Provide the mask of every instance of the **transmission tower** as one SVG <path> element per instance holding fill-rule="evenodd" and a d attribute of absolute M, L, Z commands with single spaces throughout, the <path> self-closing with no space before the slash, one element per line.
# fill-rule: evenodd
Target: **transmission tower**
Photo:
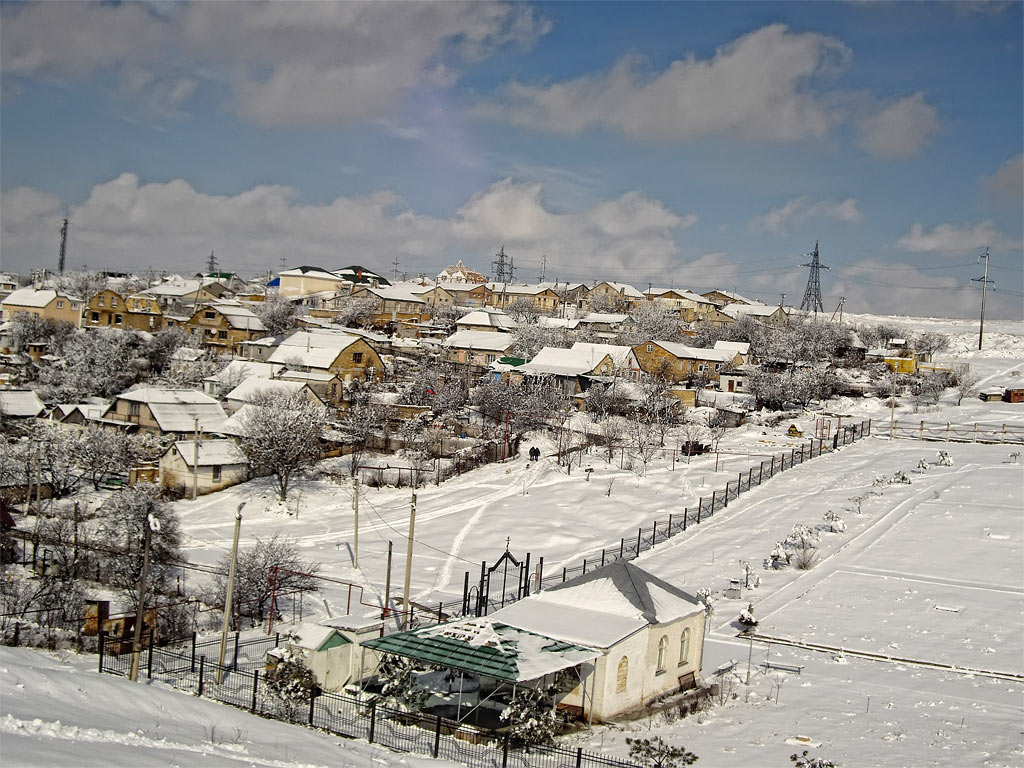
<path fill-rule="evenodd" d="M 61 240 L 59 254 L 59 261 L 58 270 L 59 274 L 63 275 L 65 267 L 67 239 L 68 233 L 69 221 L 67 217 L 65 217 L 60 231 L 61 235 Z"/>
<path fill-rule="evenodd" d="M 512 257 L 505 254 L 503 244 L 499 251 L 495 256 L 495 261 L 491 262 L 495 270 L 495 282 L 502 283 L 510 283 L 513 281 L 514 269 L 514 263 Z"/>
<path fill-rule="evenodd" d="M 813 252 L 805 255 L 812 256 L 812 261 L 801 266 L 810 268 L 808 281 L 800 307 L 801 310 L 812 311 L 816 314 L 824 311 L 821 295 L 819 269 L 828 269 L 830 267 L 820 264 L 819 257 L 818 243 L 817 241 Z"/>
<path fill-rule="evenodd" d="M 208 274 L 212 276 L 218 271 L 217 267 L 218 267 L 217 261 L 214 254 L 212 250 L 207 263 Z"/>

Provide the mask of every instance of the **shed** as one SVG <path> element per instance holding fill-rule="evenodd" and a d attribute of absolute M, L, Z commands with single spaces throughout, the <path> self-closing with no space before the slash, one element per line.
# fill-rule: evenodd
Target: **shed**
<path fill-rule="evenodd" d="M 180 440 L 175 442 L 160 459 L 160 481 L 162 486 L 183 493 L 190 492 L 194 480 L 199 494 L 211 493 L 248 480 L 248 460 L 244 453 L 232 440 L 221 439 L 201 440 L 198 445 L 198 462 L 196 462 L 197 446 L 194 440 Z"/>

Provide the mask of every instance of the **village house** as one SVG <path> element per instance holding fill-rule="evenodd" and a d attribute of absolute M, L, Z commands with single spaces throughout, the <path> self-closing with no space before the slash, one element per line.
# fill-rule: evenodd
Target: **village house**
<path fill-rule="evenodd" d="M 332 407 L 338 407 L 343 405 L 345 397 L 344 383 L 338 376 L 328 371 L 297 371 L 285 369 L 275 377 L 282 381 L 300 382 L 307 385 L 324 403 Z"/>
<path fill-rule="evenodd" d="M 66 322 L 81 328 L 84 299 L 71 297 L 51 289 L 22 288 L 12 292 L 0 304 L 0 320 L 9 321 L 19 314 L 31 314 L 49 320 Z"/>
<path fill-rule="evenodd" d="M 675 383 L 689 380 L 697 376 L 706 375 L 710 381 L 718 381 L 721 370 L 728 364 L 738 365 L 743 358 L 737 351 L 731 350 L 696 348 L 673 342 L 654 340 L 634 346 L 633 351 L 641 369 L 649 375 L 665 376 L 669 380 Z"/>
<path fill-rule="evenodd" d="M 516 342 L 515 338 L 510 334 L 481 330 L 463 330 L 457 332 L 444 341 L 442 346 L 445 351 L 445 361 L 461 365 L 467 365 L 475 369 L 483 369 L 505 355 Z"/>
<path fill-rule="evenodd" d="M 581 307 L 590 289 L 585 283 L 572 283 L 556 281 L 552 282 L 540 282 L 538 285 L 553 290 L 560 300 L 561 313 L 564 317 L 566 306 Z"/>
<path fill-rule="evenodd" d="M 437 282 L 442 283 L 447 282 L 465 284 L 479 284 L 487 282 L 486 277 L 479 272 L 472 269 L 463 264 L 461 258 L 456 265 L 449 265 L 437 275 Z"/>
<path fill-rule="evenodd" d="M 325 330 L 297 331 L 281 341 L 276 349 L 268 358 L 268 362 L 286 365 L 291 370 L 329 372 L 346 382 L 356 379 L 369 379 L 382 380 L 385 372 L 383 361 L 374 348 L 363 338 L 341 332 L 333 332 Z"/>
<path fill-rule="evenodd" d="M 403 322 L 422 323 L 429 320 L 429 312 L 425 301 L 411 292 L 407 287 L 384 286 L 380 287 L 364 286 L 353 289 L 351 298 L 366 298 L 373 299 L 375 304 L 371 323 L 378 328 L 385 328 L 392 324 Z"/>
<path fill-rule="evenodd" d="M 178 275 L 173 275 L 161 282 L 147 287 L 143 293 L 155 298 L 165 313 L 176 307 L 182 309 L 186 307 L 193 308 L 199 304 L 218 300 L 228 296 L 229 292 L 226 286 L 215 280 L 191 279 L 185 279 Z"/>
<path fill-rule="evenodd" d="M 456 325 L 457 331 L 478 331 L 511 333 L 518 327 L 518 323 L 510 316 L 502 310 L 491 307 L 485 307 L 468 313 L 457 320 Z"/>
<path fill-rule="evenodd" d="M 630 285 L 616 282 L 605 281 L 598 284 L 588 291 L 583 304 L 589 310 L 598 307 L 610 305 L 614 307 L 619 311 L 627 311 L 635 303 L 644 300 L 644 296 L 637 289 Z"/>
<path fill-rule="evenodd" d="M 611 339 L 618 333 L 622 326 L 630 320 L 629 314 L 589 312 L 578 318 L 568 322 L 566 327 L 570 330 L 586 330 L 605 338 Z"/>
<path fill-rule="evenodd" d="M 250 310 L 237 303 L 219 302 L 202 306 L 193 314 L 186 324 L 190 333 L 199 335 L 202 345 L 234 354 L 240 343 L 264 336 L 267 330 L 262 321 Z"/>
<path fill-rule="evenodd" d="M 732 303 L 721 308 L 721 312 L 735 319 L 739 319 L 743 317 L 750 317 L 764 324 L 775 327 L 783 327 L 788 324 L 788 311 L 781 306 L 773 306 L 756 303 L 752 304 L 742 303 Z"/>
<path fill-rule="evenodd" d="M 717 289 L 703 293 L 702 296 L 712 302 L 720 308 L 724 307 L 730 304 L 756 304 L 760 303 L 734 292 Z"/>
<path fill-rule="evenodd" d="M 686 290 L 678 289 L 652 289 L 644 291 L 645 297 L 659 307 L 678 312 L 681 319 L 686 322 L 692 322 L 716 309 L 714 302 L 705 297 Z"/>
<path fill-rule="evenodd" d="M 740 360 L 738 364 L 747 364 L 756 362 L 750 352 L 750 342 L 745 342 L 718 340 L 713 344 L 713 349 L 721 351 L 727 351 L 734 352 L 740 356 Z"/>
<path fill-rule="evenodd" d="M 713 308 L 703 314 L 696 316 L 691 326 L 695 328 L 698 324 L 705 323 L 715 328 L 720 328 L 735 322 L 735 318 L 726 314 L 717 308 Z"/>
<path fill-rule="evenodd" d="M 529 377 L 555 380 L 566 394 L 575 395 L 587 390 L 590 384 L 590 378 L 611 376 L 626 372 L 631 375 L 640 368 L 633 350 L 627 346 L 575 342 L 571 348 L 544 347 L 529 362 L 517 367 L 510 374 L 510 381 L 521 384 L 523 379 Z"/>
<path fill-rule="evenodd" d="M 105 289 L 90 297 L 85 310 L 85 326 L 90 327 L 105 327 L 132 330 L 155 331 L 161 330 L 163 326 L 163 314 L 158 300 L 154 297 L 143 294 L 135 294 L 126 298 L 112 289 Z"/>
<path fill-rule="evenodd" d="M 204 378 L 202 384 L 203 392 L 211 397 L 218 398 L 224 392 L 229 391 L 249 378 L 270 379 L 284 369 L 284 365 L 245 360 L 233 360 L 224 368 L 214 375 Z"/>
<path fill-rule="evenodd" d="M 486 284 L 490 294 L 487 300 L 488 305 L 501 309 L 508 309 L 511 305 L 520 300 L 526 300 L 532 303 L 535 309 L 541 313 L 546 314 L 554 313 L 559 306 L 559 296 L 553 289 L 538 285 L 516 285 L 494 282 Z"/>
<path fill-rule="evenodd" d="M 305 265 L 280 272 L 278 276 L 279 281 L 278 294 L 283 297 L 297 297 L 320 293 L 347 290 L 351 285 L 348 281 L 328 270 L 318 267 Z"/>
<path fill-rule="evenodd" d="M 364 643 L 378 652 L 443 666 L 473 678 L 477 692 L 470 704 L 483 706 L 485 699 L 505 701 L 515 687 L 556 688 L 555 703 L 558 708 L 588 722 L 610 722 L 626 714 L 638 712 L 660 698 L 699 686 L 702 665 L 705 607 L 695 597 L 623 559 L 582 576 L 530 596 L 485 616 L 389 635 Z"/>
<path fill-rule="evenodd" d="M 46 409 L 44 404 L 33 390 L 12 390 L 0 389 L 0 414 L 5 420 L 9 419 L 22 421 L 39 417 Z"/>
<path fill-rule="evenodd" d="M 117 396 L 101 417 L 106 426 L 125 428 L 132 427 L 161 436 L 176 437 L 183 440 L 194 434 L 196 428 L 205 433 L 216 432 L 228 417 L 218 401 L 196 390 L 147 387 L 123 393 Z"/>
<path fill-rule="evenodd" d="M 301 396 L 309 403 L 322 406 L 327 405 L 306 382 L 293 380 L 271 379 L 264 379 L 250 376 L 225 395 L 224 409 L 229 413 L 233 413 L 246 404 L 255 404 L 262 398 L 266 396 Z"/>
<path fill-rule="evenodd" d="M 159 483 L 163 487 L 183 495 L 190 493 L 194 482 L 198 495 L 210 493 L 244 482 L 248 479 L 248 459 L 234 441 L 225 439 L 208 440 L 177 440 L 162 456 L 159 463 Z"/>

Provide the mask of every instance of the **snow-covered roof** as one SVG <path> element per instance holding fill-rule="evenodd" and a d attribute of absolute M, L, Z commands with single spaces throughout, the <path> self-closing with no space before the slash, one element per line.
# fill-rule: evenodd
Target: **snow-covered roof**
<path fill-rule="evenodd" d="M 510 331 L 517 327 L 517 322 L 504 311 L 493 308 L 482 308 L 470 312 L 457 320 L 457 325 L 470 325 L 487 327 Z"/>
<path fill-rule="evenodd" d="M 677 358 L 692 360 L 701 360 L 727 362 L 733 360 L 737 353 L 736 351 L 717 349 L 691 347 L 680 343 L 656 340 L 651 342 L 661 347 Z"/>
<path fill-rule="evenodd" d="M 507 283 L 490 282 L 485 284 L 488 289 L 494 293 L 500 293 L 522 295 L 535 295 L 550 289 L 542 285 L 519 285 Z"/>
<path fill-rule="evenodd" d="M 490 614 L 493 620 L 566 641 L 606 649 L 646 625 L 661 625 L 704 611 L 703 603 L 684 591 L 625 560 L 618 560 L 580 577 L 541 592 Z"/>
<path fill-rule="evenodd" d="M 731 300 L 732 303 L 758 304 L 759 302 L 745 297 L 735 292 L 718 289 L 714 291 L 709 291 L 706 293 L 717 293 Z"/>
<path fill-rule="evenodd" d="M 301 381 L 274 379 L 266 379 L 251 377 L 246 379 L 226 395 L 226 399 L 238 402 L 252 402 L 255 397 L 262 393 L 269 393 L 290 395 L 300 391 L 308 385 Z"/>
<path fill-rule="evenodd" d="M 329 382 L 337 376 L 329 371 L 313 371 L 305 372 L 299 371 L 285 370 L 278 375 L 278 380 L 305 382 Z"/>
<path fill-rule="evenodd" d="M 345 333 L 333 332 L 322 329 L 311 329 L 296 332 L 280 342 L 279 346 L 268 358 L 268 362 L 286 364 L 293 360 L 299 360 L 301 365 L 313 368 L 328 368 L 347 347 L 359 340 L 356 336 Z"/>
<path fill-rule="evenodd" d="M 525 373 L 561 375 L 580 375 L 592 372 L 606 357 L 610 357 L 613 363 L 618 366 L 626 364 L 635 358 L 631 348 L 627 346 L 577 342 L 569 349 L 550 347 L 543 347 L 532 360 L 517 369 Z"/>
<path fill-rule="evenodd" d="M 526 682 L 596 659 L 601 655 L 599 651 L 568 643 L 496 621 L 493 616 L 467 619 L 390 635 L 366 641 L 364 645 L 382 652 L 395 654 L 512 682 Z"/>
<path fill-rule="evenodd" d="M 7 416 L 24 418 L 37 416 L 45 410 L 45 406 L 34 391 L 28 390 L 0 390 L 0 413 Z"/>
<path fill-rule="evenodd" d="M 318 651 L 336 635 L 340 638 L 340 643 L 346 644 L 351 642 L 337 631 L 339 629 L 320 623 L 302 623 L 289 629 L 288 634 L 293 639 L 286 641 L 300 648 Z"/>
<path fill-rule="evenodd" d="M 482 331 L 465 330 L 457 332 L 446 339 L 442 346 L 449 348 L 470 349 L 503 352 L 515 343 L 515 339 L 511 334 Z"/>
<path fill-rule="evenodd" d="M 788 314 L 787 310 L 776 305 L 768 305 L 757 303 L 748 304 L 738 303 L 731 303 L 722 307 L 721 311 L 725 314 L 735 317 L 739 317 L 745 315 L 757 317 L 767 317 L 782 309 L 784 314 Z"/>
<path fill-rule="evenodd" d="M 217 303 L 210 306 L 224 316 L 230 326 L 234 329 L 254 331 L 265 331 L 266 327 L 257 315 L 247 308 L 234 304 Z"/>
<path fill-rule="evenodd" d="M 247 459 L 244 453 L 233 440 L 199 440 L 198 466 L 209 466 L 247 464 Z M 173 450 L 177 451 L 188 467 L 192 467 L 195 454 L 195 440 L 179 440 L 174 443 Z"/>
<path fill-rule="evenodd" d="M 197 419 L 199 428 L 205 432 L 217 431 L 227 417 L 219 402 L 207 403 L 150 403 L 149 407 L 154 419 L 163 432 L 188 432 L 193 430 Z"/>
<path fill-rule="evenodd" d="M 425 301 L 420 297 L 414 294 L 408 287 L 384 286 L 372 287 L 374 286 L 364 286 L 365 291 L 370 294 L 386 300 L 398 301 L 421 304 L 425 304 Z"/>
<path fill-rule="evenodd" d="M 195 389 L 181 388 L 166 388 L 145 387 L 118 394 L 117 399 L 150 404 L 218 404 L 216 400 Z"/>
<path fill-rule="evenodd" d="M 629 316 L 628 314 L 612 313 L 587 313 L 576 320 L 574 325 L 585 324 L 598 324 L 617 325 L 625 321 Z"/>
<path fill-rule="evenodd" d="M 714 343 L 714 349 L 734 352 L 743 355 L 749 354 L 750 342 L 743 342 L 719 340 Z"/>
<path fill-rule="evenodd" d="M 242 381 L 252 377 L 264 379 L 272 378 L 277 373 L 282 370 L 283 366 L 278 364 L 254 361 L 234 360 L 218 373 L 203 380 L 206 381 L 215 381 L 221 383 Z"/>
<path fill-rule="evenodd" d="M 9 294 L 2 302 L 3 305 L 25 307 L 44 308 L 50 304 L 57 296 L 57 291 L 47 289 L 39 290 L 29 287 L 16 290 Z"/>
<path fill-rule="evenodd" d="M 331 280 L 339 282 L 347 281 L 347 279 L 335 273 L 320 267 L 301 266 L 283 271 L 279 273 L 279 277 L 308 277 L 316 279 Z"/>
<path fill-rule="evenodd" d="M 181 297 L 198 290 L 202 287 L 200 281 L 196 280 L 183 280 L 179 281 L 170 281 L 152 286 L 146 289 L 146 293 L 156 296 L 169 297 Z"/>

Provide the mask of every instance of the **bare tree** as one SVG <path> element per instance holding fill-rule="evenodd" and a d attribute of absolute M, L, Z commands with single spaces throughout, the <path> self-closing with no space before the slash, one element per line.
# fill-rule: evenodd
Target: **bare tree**
<path fill-rule="evenodd" d="M 608 461 L 610 462 L 613 457 L 613 453 L 614 447 L 624 439 L 629 434 L 630 428 L 630 424 L 627 419 L 620 416 L 612 416 L 599 423 L 599 426 L 608 451 Z"/>
<path fill-rule="evenodd" d="M 956 399 L 957 407 L 961 405 L 963 399 L 973 397 L 977 394 L 979 380 L 977 376 L 972 372 L 969 364 L 958 365 L 954 370 L 954 383 L 957 400 Z"/>
<path fill-rule="evenodd" d="M 295 306 L 293 302 L 281 297 L 276 297 L 254 305 L 254 312 L 266 328 L 269 334 L 274 335 L 283 333 L 293 327 L 295 314 Z"/>
<path fill-rule="evenodd" d="M 254 470 L 275 476 L 280 500 L 286 501 L 290 482 L 296 473 L 315 464 L 321 457 L 320 437 L 326 424 L 327 410 L 321 405 L 312 403 L 300 393 L 265 392 L 257 394 L 241 422 L 241 446 Z"/>

